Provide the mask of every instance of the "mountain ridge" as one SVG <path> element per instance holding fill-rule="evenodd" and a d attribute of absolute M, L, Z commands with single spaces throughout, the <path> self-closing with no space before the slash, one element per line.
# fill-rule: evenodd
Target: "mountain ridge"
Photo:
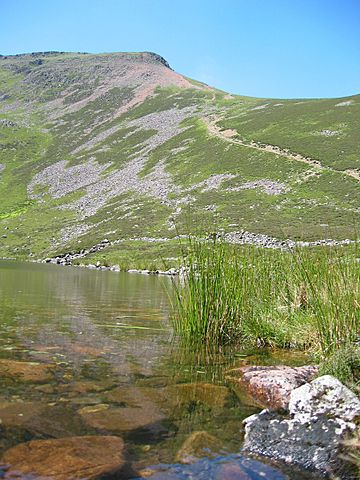
<path fill-rule="evenodd" d="M 32 57 L 37 57 L 57 55 L 92 55 L 94 56 L 118 54 L 142 55 L 146 54 L 151 56 L 160 63 L 172 70 L 174 70 L 163 56 L 155 52 L 150 51 L 136 52 L 103 52 L 99 53 L 85 52 L 75 52 L 59 51 L 53 50 L 55 51 L 44 51 L 26 52 L 14 54 L 0 54 L 0 59 L 4 59 Z M 289 98 L 256 96 L 256 97 L 231 92 L 227 92 L 214 86 L 210 86 L 210 88 L 216 88 L 217 90 L 225 92 L 231 95 L 243 97 L 262 99 L 265 100 L 269 98 L 276 100 L 284 100 L 282 101 L 291 100 L 325 100 L 338 99 L 338 100 L 355 96 L 360 95 L 360 92 L 344 96 L 318 97 L 293 97 Z M 197 83 L 209 86 L 206 82 L 200 81 L 196 81 Z M 184 78 L 190 78 L 185 75 L 181 74 Z"/>

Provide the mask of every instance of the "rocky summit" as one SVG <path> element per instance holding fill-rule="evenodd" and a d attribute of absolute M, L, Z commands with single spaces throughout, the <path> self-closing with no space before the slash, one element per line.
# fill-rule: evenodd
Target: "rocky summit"
<path fill-rule="evenodd" d="M 77 262 L 117 264 L 136 263 L 161 256 L 171 264 L 177 256 L 177 236 L 195 233 L 223 232 L 234 243 L 253 243 L 264 246 L 291 245 L 295 242 L 349 241 L 355 237 L 354 226 L 360 220 L 360 160 L 357 128 L 360 116 L 360 95 L 336 99 L 295 100 L 261 99 L 232 95 L 176 73 L 162 57 L 151 52 L 99 54 L 42 52 L 11 56 L 0 56 L 0 257 L 43 259 L 72 254 Z M 106 238 L 109 246 L 100 254 L 96 248 Z"/>

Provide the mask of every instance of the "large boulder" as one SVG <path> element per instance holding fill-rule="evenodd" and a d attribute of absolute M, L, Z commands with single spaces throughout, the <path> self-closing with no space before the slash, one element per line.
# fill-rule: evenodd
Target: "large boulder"
<path fill-rule="evenodd" d="M 314 378 L 318 370 L 317 366 L 303 366 L 299 367 L 279 366 L 249 366 L 247 365 L 231 371 L 231 375 L 226 378 L 232 381 L 238 383 L 245 388 L 248 393 L 259 403 L 265 407 L 274 409 L 287 408 L 289 403 L 290 395 L 293 390 Z"/>
<path fill-rule="evenodd" d="M 49 480 L 94 480 L 103 478 L 108 475 L 119 474 L 118 478 L 129 478 L 124 471 L 126 464 L 124 456 L 124 444 L 121 438 L 110 436 L 85 436 L 83 437 L 72 437 L 53 440 L 37 440 L 17 445 L 6 452 L 1 461 L 8 466 L 3 478 L 8 479 L 15 478 L 21 480 L 33 478 L 43 478 Z"/>
<path fill-rule="evenodd" d="M 318 378 L 292 391 L 290 397 L 288 417 L 273 411 L 265 410 L 244 420 L 245 428 L 245 436 L 244 451 L 259 455 L 263 455 L 312 470 L 316 470 L 324 475 L 340 474 L 346 479 L 346 466 L 342 457 L 343 441 L 355 431 L 357 419 L 360 418 L 360 400 L 346 387 L 333 377 L 327 375 Z"/>

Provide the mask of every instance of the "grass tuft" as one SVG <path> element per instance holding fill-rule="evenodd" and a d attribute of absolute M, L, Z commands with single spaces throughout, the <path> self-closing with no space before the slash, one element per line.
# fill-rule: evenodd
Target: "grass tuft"
<path fill-rule="evenodd" d="M 251 247 L 234 247 L 219 241 L 208 242 L 190 238 L 183 261 L 188 271 L 180 283 L 175 284 L 176 297 L 174 323 L 177 332 L 188 339 L 196 339 L 218 345 L 235 342 L 265 346 L 307 349 L 326 357 L 344 346 L 354 344 L 358 339 L 360 332 L 360 271 L 358 261 L 358 248 L 355 244 L 344 249 L 340 247 L 308 249 L 297 249 L 293 251 L 276 251 Z"/>
<path fill-rule="evenodd" d="M 319 375 L 331 375 L 337 378 L 351 389 L 360 393 L 360 347 L 356 345 L 341 347 L 328 358 L 323 361 L 320 367 Z"/>

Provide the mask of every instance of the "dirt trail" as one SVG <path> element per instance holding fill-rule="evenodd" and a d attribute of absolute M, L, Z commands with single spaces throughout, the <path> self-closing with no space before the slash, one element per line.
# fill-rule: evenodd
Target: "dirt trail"
<path fill-rule="evenodd" d="M 237 135 L 237 131 L 232 129 L 223 130 L 215 123 L 221 119 L 217 118 L 213 120 L 208 118 L 203 118 L 203 120 L 211 134 L 225 141 L 235 144 L 261 151 L 273 153 L 286 158 L 313 166 L 318 171 L 329 171 L 345 175 L 360 181 L 360 170 L 347 170 L 343 171 L 337 170 L 324 166 L 317 160 L 302 156 L 301 154 L 292 153 L 287 150 L 274 145 L 266 144 L 260 144 L 253 141 L 247 142 L 237 138 L 233 138 Z"/>
<path fill-rule="evenodd" d="M 352 177 L 360 181 L 360 170 L 356 169 L 348 169 L 350 170 L 345 170 L 345 172 L 344 173 L 348 174 L 347 175 Z"/>

